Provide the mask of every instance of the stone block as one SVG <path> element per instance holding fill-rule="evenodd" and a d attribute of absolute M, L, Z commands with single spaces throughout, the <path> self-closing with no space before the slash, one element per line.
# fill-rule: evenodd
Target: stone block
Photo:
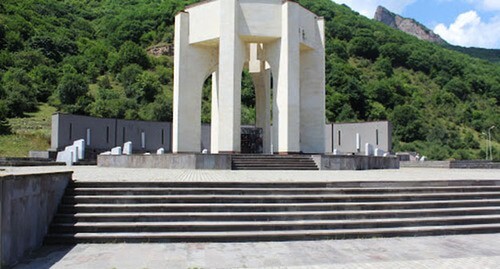
<path fill-rule="evenodd" d="M 78 161 L 77 156 L 77 147 L 73 145 L 71 146 L 67 146 L 64 151 L 58 152 L 56 160 L 58 162 L 63 162 L 67 164 L 65 165 L 71 165 L 74 163 Z"/>
<path fill-rule="evenodd" d="M 132 142 L 128 141 L 129 142 L 124 143 L 123 150 L 123 154 L 126 155 L 131 155 L 132 153 Z"/>
<path fill-rule="evenodd" d="M 122 147 L 114 147 L 116 148 L 112 148 L 111 151 L 111 155 L 122 155 Z"/>
<path fill-rule="evenodd" d="M 70 152 L 65 151 L 61 151 L 59 152 L 58 153 L 56 159 L 57 162 L 62 162 L 67 164 L 65 165 L 71 165 L 71 157 Z"/>
<path fill-rule="evenodd" d="M 377 148 L 375 150 L 375 156 L 376 156 L 380 157 L 385 156 L 385 151 L 381 149 Z"/>
<path fill-rule="evenodd" d="M 372 145 L 368 143 L 366 143 L 365 146 L 365 155 L 368 156 L 373 156 L 374 154 L 374 152 L 373 145 Z"/>
<path fill-rule="evenodd" d="M 77 160 L 83 160 L 85 157 L 85 140 L 81 139 L 79 140 L 74 141 L 73 145 L 75 148 L 75 156 Z"/>

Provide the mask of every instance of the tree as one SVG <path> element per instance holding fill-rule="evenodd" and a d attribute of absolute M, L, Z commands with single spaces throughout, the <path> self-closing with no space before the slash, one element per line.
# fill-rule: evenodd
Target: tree
<path fill-rule="evenodd" d="M 120 73 L 117 77 L 118 79 L 126 89 L 136 82 L 138 76 L 144 71 L 139 65 L 135 64 L 130 64 L 132 65 L 128 65 L 123 68 L 122 69 Z"/>
<path fill-rule="evenodd" d="M 351 56 L 356 56 L 374 60 L 378 57 L 379 54 L 377 45 L 373 38 L 373 37 L 362 36 L 360 37 L 354 37 L 349 43 L 348 49 Z"/>
<path fill-rule="evenodd" d="M 120 48 L 118 54 L 114 57 L 116 57 L 111 63 L 111 69 L 117 74 L 124 66 L 132 64 L 136 64 L 140 66 L 146 70 L 149 66 L 149 60 L 145 51 L 145 50 L 135 43 L 130 41 L 126 41 Z"/>
<path fill-rule="evenodd" d="M 161 91 L 161 85 L 157 76 L 153 73 L 151 73 L 146 71 L 137 77 L 136 82 L 132 86 L 135 92 L 138 103 L 149 103 L 154 102 L 156 95 Z"/>
<path fill-rule="evenodd" d="M 85 77 L 81 75 L 69 73 L 70 74 L 66 74 L 62 77 L 57 89 L 59 99 L 62 105 L 76 105 L 78 98 L 86 96 L 89 90 L 88 83 Z"/>
<path fill-rule="evenodd" d="M 411 105 L 406 104 L 404 105 L 400 105 L 395 107 L 390 119 L 394 127 L 394 134 L 400 138 L 404 142 L 411 142 L 417 140 L 423 140 L 425 137 L 425 133 L 423 119 L 420 111 Z"/>
<path fill-rule="evenodd" d="M 1 100 L 0 101 L 0 135 L 4 135 L 12 133 L 11 132 L 11 127 L 8 121 L 7 122 L 8 109 L 6 104 L 5 101 Z"/>

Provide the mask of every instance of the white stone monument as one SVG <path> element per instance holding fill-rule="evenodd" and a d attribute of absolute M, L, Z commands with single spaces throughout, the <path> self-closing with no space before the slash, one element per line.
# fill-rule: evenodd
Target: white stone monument
<path fill-rule="evenodd" d="M 111 149 L 111 155 L 122 155 L 122 147 L 115 147 Z"/>
<path fill-rule="evenodd" d="M 77 160 L 83 160 L 85 157 L 85 140 L 81 139 L 79 140 L 74 141 L 73 146 L 75 147 L 76 155 L 77 156 L 75 156 Z"/>
<path fill-rule="evenodd" d="M 203 2 L 189 6 L 175 17 L 173 142 L 172 149 L 174 153 L 200 153 L 202 87 L 207 77 L 212 76 L 212 98 L 211 153 L 236 153 L 241 151 L 241 76 L 243 68 L 248 68 L 253 80 L 256 93 L 256 126 L 263 129 L 263 153 L 277 152 L 281 154 L 298 153 L 325 153 L 324 127 L 325 121 L 325 57 L 324 20 L 293 1 L 273 0 L 215 0 Z M 273 114 L 271 123 L 271 110 Z"/>
<path fill-rule="evenodd" d="M 124 143 L 123 147 L 123 151 L 122 154 L 127 155 L 131 155 L 133 151 L 132 150 L 132 142 L 128 141 L 129 142 Z"/>
<path fill-rule="evenodd" d="M 366 143 L 365 146 L 365 155 L 368 156 L 373 156 L 374 154 L 374 152 L 373 145 L 372 145 L 368 143 Z"/>
<path fill-rule="evenodd" d="M 381 149 L 377 148 L 375 150 L 375 156 L 376 156 L 380 157 L 385 156 L 385 151 Z"/>

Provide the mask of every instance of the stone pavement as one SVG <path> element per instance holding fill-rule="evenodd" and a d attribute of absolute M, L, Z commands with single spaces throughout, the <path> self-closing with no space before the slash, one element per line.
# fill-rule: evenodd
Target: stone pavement
<path fill-rule="evenodd" d="M 188 243 L 154 244 L 82 244 L 72 247 L 44 247 L 16 267 L 16 269 L 66 268 L 78 269 L 83 268 L 149 268 L 264 268 L 396 268 L 451 268 L 455 269 L 464 268 L 490 269 L 500 268 L 500 234 L 486 234 L 482 235 L 461 235 L 449 236 L 336 240 L 244 243 Z"/>
<path fill-rule="evenodd" d="M 119 181 L 139 181 L 143 180 L 162 181 L 252 181 L 256 182 L 283 181 L 338 181 L 355 180 L 364 181 L 385 180 L 389 181 L 394 180 L 436 180 L 495 179 L 500 179 L 500 170 L 496 169 L 483 170 L 479 169 L 453 169 L 431 168 L 403 168 L 396 170 L 342 171 L 241 171 L 219 170 L 184 170 L 150 169 L 112 168 L 99 167 L 95 166 L 56 166 L 52 167 L 0 167 L 0 169 L 5 169 L 5 171 L 0 171 L 0 175 L 5 174 L 14 174 L 35 173 L 65 171 L 74 171 L 73 179 L 84 181 L 104 181 L 108 180 Z"/>

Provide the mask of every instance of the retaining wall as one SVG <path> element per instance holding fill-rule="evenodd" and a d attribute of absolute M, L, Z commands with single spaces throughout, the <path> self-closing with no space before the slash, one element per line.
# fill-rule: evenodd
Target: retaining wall
<path fill-rule="evenodd" d="M 105 167 L 141 168 L 154 168 L 177 169 L 204 169 L 227 170 L 231 170 L 231 155 L 221 154 L 166 154 L 162 155 L 121 155 L 117 156 L 113 155 L 99 155 L 97 160 L 98 166 Z"/>
<path fill-rule="evenodd" d="M 464 169 L 500 169 L 500 162 L 496 162 L 476 160 L 458 160 L 454 161 L 426 161 L 422 162 L 416 161 L 401 161 L 401 167 L 414 168 L 431 168 Z"/>
<path fill-rule="evenodd" d="M 41 246 L 50 224 L 66 188 L 72 177 L 72 172 L 59 172 L 57 173 L 18 175 L 12 175 L 0 176 L 0 268 L 5 268 L 14 265 L 26 254 Z"/>
<path fill-rule="evenodd" d="M 313 158 L 320 170 L 360 170 L 383 169 L 399 169 L 399 159 L 393 156 L 389 157 L 361 156 L 362 155 L 314 155 Z"/>

